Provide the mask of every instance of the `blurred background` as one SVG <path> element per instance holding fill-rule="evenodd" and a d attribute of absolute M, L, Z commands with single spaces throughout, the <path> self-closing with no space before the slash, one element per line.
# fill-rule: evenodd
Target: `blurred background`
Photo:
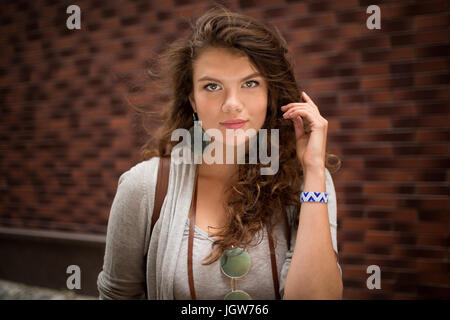
<path fill-rule="evenodd" d="M 32 291 L 31 286 L 67 291 L 68 265 L 78 265 L 81 271 L 81 288 L 72 290 L 62 298 L 74 299 L 75 295 L 98 297 L 96 278 L 102 267 L 108 215 L 116 190 L 119 176 L 140 161 L 140 148 L 158 125 L 157 119 L 137 113 L 133 105 L 157 112 L 168 98 L 146 82 L 147 71 L 153 58 L 171 41 L 187 35 L 188 22 L 212 7 L 212 1 L 176 0 L 153 1 L 133 0 L 63 0 L 2 1 L 0 5 L 0 277 L 0 298 L 50 298 L 46 295 L 8 294 L 8 290 Z M 450 129 L 449 104 L 449 2 L 445 0 L 416 1 L 328 0 L 233 0 L 217 2 L 230 8 L 276 26 L 287 40 L 294 62 L 298 83 L 318 105 L 322 114 L 329 122 L 328 151 L 340 156 L 343 166 L 333 176 L 338 198 L 338 246 L 343 273 L 344 299 L 450 299 L 449 244 Z M 368 30 L 366 7 L 377 4 L 381 11 L 381 29 Z M 380 266 L 382 288 L 369 290 L 366 283 L 370 264 Z M 69 5 L 77 5 L 81 11 L 81 28 L 70 30 L 66 25 Z"/>

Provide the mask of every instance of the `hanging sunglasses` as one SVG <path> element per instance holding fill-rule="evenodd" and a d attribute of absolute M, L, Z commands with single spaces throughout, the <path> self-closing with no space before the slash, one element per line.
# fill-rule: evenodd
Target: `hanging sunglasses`
<path fill-rule="evenodd" d="M 235 289 L 235 281 L 244 277 L 249 271 L 251 266 L 251 262 L 250 257 L 246 249 L 238 248 L 227 250 L 222 254 L 220 264 L 221 270 L 224 275 L 230 278 L 231 284 L 231 291 L 225 296 L 224 300 L 252 300 L 251 296 L 244 291 Z"/>

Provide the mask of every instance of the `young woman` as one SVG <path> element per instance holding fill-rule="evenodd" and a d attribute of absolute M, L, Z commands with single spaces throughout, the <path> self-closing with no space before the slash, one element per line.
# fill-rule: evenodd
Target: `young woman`
<path fill-rule="evenodd" d="M 342 299 L 342 273 L 337 258 L 335 190 L 329 170 L 337 170 L 341 161 L 326 152 L 327 124 L 313 100 L 298 88 L 286 45 L 279 33 L 253 19 L 218 6 L 197 19 L 190 38 L 176 41 L 160 56 L 161 73 L 167 81 L 171 99 L 164 111 L 164 122 L 157 137 L 158 149 L 151 148 L 153 139 L 143 147 L 143 161 L 121 175 L 109 218 L 104 265 L 97 282 L 101 299 Z M 173 156 L 179 142 L 170 140 L 175 129 L 192 129 L 196 120 L 206 132 L 216 132 L 211 142 L 223 149 L 223 153 L 212 152 L 221 157 L 222 163 L 190 162 L 174 163 Z M 273 174 L 261 174 L 262 163 L 237 163 L 235 151 L 231 163 L 225 161 L 227 153 L 243 146 L 248 157 L 250 137 L 239 132 L 234 139 L 226 140 L 227 130 L 234 132 L 238 127 L 244 131 L 251 129 L 259 136 L 262 129 L 267 129 L 268 137 L 260 146 L 276 144 L 278 168 Z M 157 223 L 150 231 L 160 157 L 171 155 L 169 186 Z M 278 141 L 271 139 L 276 129 Z M 189 232 L 193 235 L 190 245 Z M 331 158 L 339 160 L 331 164 Z"/>

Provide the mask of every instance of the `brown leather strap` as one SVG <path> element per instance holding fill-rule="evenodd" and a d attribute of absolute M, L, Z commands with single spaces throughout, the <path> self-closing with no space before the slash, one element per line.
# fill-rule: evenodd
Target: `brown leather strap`
<path fill-rule="evenodd" d="M 285 226 L 285 233 L 287 245 L 287 249 L 290 250 L 290 241 L 291 237 L 289 221 L 288 222 L 287 211 L 284 216 Z"/>
<path fill-rule="evenodd" d="M 274 287 L 274 291 L 276 299 L 279 300 L 281 299 L 279 291 L 279 285 L 278 274 L 274 244 L 272 234 L 272 228 L 270 224 L 267 224 L 266 227 L 268 235 L 271 262 L 272 270 L 272 274 Z M 288 250 L 290 250 L 290 237 L 291 239 L 290 231 L 289 220 L 288 222 L 287 211 L 284 216 L 285 228 L 285 234 L 287 246 Z"/>
<path fill-rule="evenodd" d="M 193 242 L 194 238 L 195 218 L 196 209 L 197 195 L 197 188 L 198 172 L 196 172 L 194 187 L 194 193 L 191 207 L 189 215 L 190 215 L 190 225 L 189 229 L 188 248 L 187 264 L 188 274 L 188 278 L 190 290 L 191 298 L 192 300 L 196 300 L 196 296 L 194 283 L 193 272 L 193 261 L 192 263 L 193 255 Z"/>
<path fill-rule="evenodd" d="M 155 202 L 152 217 L 151 232 L 155 224 L 159 217 L 161 208 L 168 189 L 168 183 L 170 171 L 170 157 L 160 157 L 156 189 L 155 192 Z"/>
<path fill-rule="evenodd" d="M 272 272 L 275 296 L 277 300 L 280 300 L 279 288 L 278 273 L 277 268 L 275 251 L 274 246 L 273 239 L 271 231 L 271 224 L 269 223 L 268 222 L 266 226 L 267 230 L 269 243 Z"/>

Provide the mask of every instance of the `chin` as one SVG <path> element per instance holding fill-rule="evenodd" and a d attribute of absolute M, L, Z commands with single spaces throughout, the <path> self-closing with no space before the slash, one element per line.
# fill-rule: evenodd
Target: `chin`
<path fill-rule="evenodd" d="M 237 136 L 234 136 L 232 140 L 233 141 L 228 141 L 225 137 L 225 141 L 221 141 L 221 143 L 228 147 L 238 147 L 243 145 L 247 145 L 248 142 L 250 137 L 246 135 L 241 135 Z"/>

